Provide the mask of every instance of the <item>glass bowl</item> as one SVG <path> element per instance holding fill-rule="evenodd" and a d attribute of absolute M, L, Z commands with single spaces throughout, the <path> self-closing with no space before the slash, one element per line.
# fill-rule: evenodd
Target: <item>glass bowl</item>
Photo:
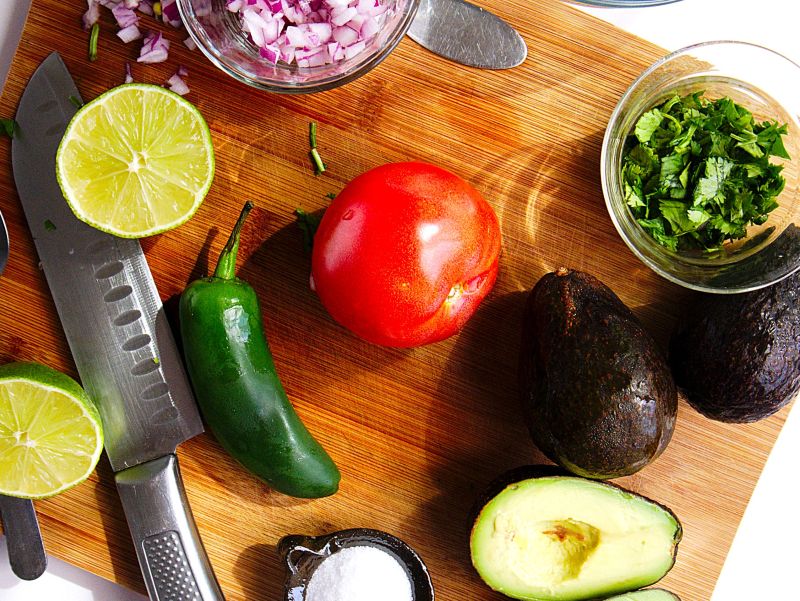
<path fill-rule="evenodd" d="M 434 601 L 434 590 L 427 567 L 421 558 L 409 545 L 393 535 L 378 530 L 363 528 L 355 528 L 315 537 L 299 535 L 287 535 L 278 542 L 278 552 L 286 564 L 287 576 L 285 587 L 285 601 L 305 601 L 305 591 L 315 569 L 330 555 L 346 547 L 363 546 L 377 547 L 394 557 L 405 570 L 409 578 L 414 601 Z"/>
<path fill-rule="evenodd" d="M 674 3 L 681 0 L 572 0 L 574 3 L 600 7 L 621 8 L 631 8 L 655 6 Z"/>
<path fill-rule="evenodd" d="M 627 90 L 612 113 L 604 137 L 601 154 L 601 181 L 607 209 L 618 232 L 634 254 L 657 273 L 671 281 L 691 289 L 714 293 L 739 293 L 767 286 L 792 274 L 800 268 L 800 198 L 800 66 L 780 54 L 760 46 L 737 41 L 713 41 L 690 46 L 667 55 L 648 68 Z M 788 161 L 772 157 L 772 161 L 782 164 L 786 186 L 777 199 L 779 207 L 771 212 L 764 225 L 748 227 L 746 238 L 726 243 L 721 251 L 710 253 L 703 251 L 672 251 L 656 242 L 636 221 L 625 202 L 621 170 L 623 152 L 626 139 L 642 114 L 677 93 L 683 95 L 700 91 L 711 100 L 727 96 L 752 112 L 757 121 L 772 120 L 788 124 L 788 134 L 783 137 L 784 145 L 792 159 Z"/>
<path fill-rule="evenodd" d="M 383 27 L 367 44 L 364 50 L 352 58 L 325 65 L 310 67 L 301 67 L 280 63 L 273 65 L 259 55 L 258 48 L 241 28 L 239 15 L 226 9 L 226 0 L 176 0 L 180 15 L 191 37 L 202 52 L 219 68 L 234 78 L 257 88 L 273 92 L 293 94 L 319 92 L 337 87 L 353 80 L 368 72 L 386 58 L 404 36 L 416 13 L 419 0 L 387 0 L 389 7 Z"/>

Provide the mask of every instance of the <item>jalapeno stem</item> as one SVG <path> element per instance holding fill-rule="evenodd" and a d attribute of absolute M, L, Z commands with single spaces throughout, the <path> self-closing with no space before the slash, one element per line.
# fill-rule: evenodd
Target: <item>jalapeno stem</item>
<path fill-rule="evenodd" d="M 235 277 L 236 262 L 240 239 L 241 230 L 248 214 L 254 205 L 251 201 L 247 201 L 244 206 L 237 221 L 225 246 L 221 252 L 219 258 L 213 277 L 229 280 Z"/>

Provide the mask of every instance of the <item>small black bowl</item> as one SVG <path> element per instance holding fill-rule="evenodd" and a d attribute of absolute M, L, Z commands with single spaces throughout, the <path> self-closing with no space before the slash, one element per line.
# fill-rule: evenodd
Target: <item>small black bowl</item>
<path fill-rule="evenodd" d="M 285 585 L 285 601 L 305 601 L 305 590 L 314 571 L 324 559 L 343 548 L 358 546 L 368 546 L 377 547 L 395 557 L 406 571 L 411 582 L 413 601 L 434 601 L 434 589 L 426 566 L 418 554 L 406 543 L 394 536 L 378 530 L 360 528 L 339 531 L 329 534 L 315 537 L 299 535 L 287 535 L 278 542 L 278 552 L 287 565 L 287 577 Z"/>

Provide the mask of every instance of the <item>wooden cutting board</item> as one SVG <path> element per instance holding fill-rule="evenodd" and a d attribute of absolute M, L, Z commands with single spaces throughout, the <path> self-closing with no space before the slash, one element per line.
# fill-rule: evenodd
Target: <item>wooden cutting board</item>
<path fill-rule="evenodd" d="M 87 36 L 79 24 L 86 2 L 35 0 L 0 103 L 0 116 L 13 116 L 23 88 L 36 66 L 54 49 L 62 54 L 85 100 L 123 81 L 126 60 L 132 62 L 135 80 L 162 84 L 181 63 L 189 67 L 190 95 L 211 126 L 217 157 L 216 179 L 207 200 L 192 220 L 175 231 L 141 241 L 167 307 L 191 279 L 204 274 L 217 256 L 245 198 L 258 206 L 244 232 L 239 272 L 259 293 L 277 368 L 301 417 L 335 459 L 344 474 L 339 494 L 323 500 L 296 500 L 273 492 L 238 467 L 207 433 L 180 446 L 179 455 L 188 496 L 212 563 L 228 600 L 280 600 L 284 575 L 274 546 L 287 533 L 321 534 L 348 527 L 374 527 L 394 533 L 413 545 L 428 563 L 440 601 L 497 600 L 504 598 L 485 587 L 471 568 L 466 543 L 467 513 L 478 492 L 505 469 L 541 460 L 521 420 L 515 379 L 524 293 L 546 272 L 563 265 L 591 272 L 613 288 L 664 345 L 688 292 L 659 278 L 637 260 L 619 238 L 607 214 L 600 187 L 599 158 L 603 132 L 614 104 L 632 80 L 664 51 L 558 1 L 488 0 L 482 4 L 517 27 L 529 46 L 529 58 L 519 67 L 505 72 L 476 71 L 435 57 L 407 38 L 376 70 L 343 88 L 311 96 L 279 96 L 257 91 L 233 80 L 181 44 L 185 34 L 145 19 L 145 27 L 163 29 L 173 44 L 168 63 L 147 66 L 134 63 L 139 45 L 119 42 L 109 13 L 104 9 L 98 61 L 86 61 Z M 363 343 L 332 321 L 308 286 L 309 260 L 292 214 L 295 207 L 318 210 L 354 176 L 380 163 L 414 159 L 432 162 L 460 174 L 485 194 L 500 218 L 504 239 L 500 276 L 494 290 L 461 334 L 443 342 L 414 350 L 392 350 Z M 723 425 L 703 418 L 682 401 L 672 444 L 656 464 L 618 482 L 672 507 L 685 525 L 676 568 L 661 583 L 688 601 L 708 600 L 742 514 L 787 411 L 754 425 Z M 0 205 L 12 237 L 12 256 L 0 283 L 0 361 L 36 360 L 77 376 L 21 211 L 11 173 L 9 141 L 0 141 Z M 104 458 L 90 481 L 37 506 L 49 553 L 136 590 L 144 590 L 108 462 Z M 319 122 L 319 148 L 329 171 L 316 178 L 308 161 L 308 123 Z"/>

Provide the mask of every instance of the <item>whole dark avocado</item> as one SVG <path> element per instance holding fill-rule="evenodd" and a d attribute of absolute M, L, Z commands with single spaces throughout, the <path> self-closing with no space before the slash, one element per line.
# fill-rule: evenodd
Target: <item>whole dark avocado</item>
<path fill-rule="evenodd" d="M 774 413 L 790 401 L 800 390 L 800 271 L 774 285 L 751 292 L 733 295 L 700 295 L 679 324 L 670 343 L 670 361 L 677 384 L 684 390 L 690 404 L 706 417 L 725 422 L 743 423 L 756 421 Z"/>
<path fill-rule="evenodd" d="M 630 310 L 610 289 L 593 276 L 577 271 L 561 268 L 542 277 L 529 294 L 525 310 L 519 372 L 522 406 L 533 441 L 550 459 L 575 474 L 589 478 L 606 479 L 632 474 L 653 461 L 666 448 L 674 429 L 677 407 L 676 387 L 665 358 L 653 339 Z"/>

